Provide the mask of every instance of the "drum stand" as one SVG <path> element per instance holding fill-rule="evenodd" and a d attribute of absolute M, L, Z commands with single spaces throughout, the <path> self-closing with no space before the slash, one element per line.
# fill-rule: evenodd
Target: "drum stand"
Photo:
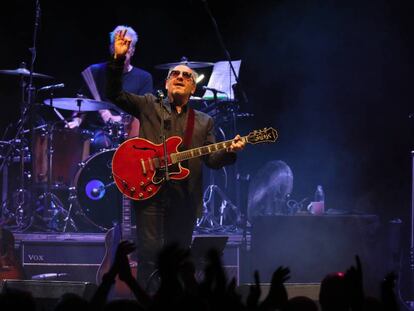
<path fill-rule="evenodd" d="M 79 206 L 79 202 L 77 196 L 77 192 L 76 187 L 70 187 L 69 190 L 69 207 L 67 213 L 67 214 L 64 220 L 64 224 L 62 232 L 66 232 L 67 226 L 69 222 L 70 224 L 75 231 L 79 231 L 75 223 L 71 217 L 72 212 L 74 207 L 77 209 L 75 214 L 81 216 L 83 220 L 93 227 L 97 228 L 102 232 L 106 232 L 110 229 L 108 229 L 94 222 L 87 217 L 83 211 Z"/>
<path fill-rule="evenodd" d="M 78 231 L 78 229 L 73 220 L 71 217 L 72 210 L 74 205 L 77 202 L 76 189 L 75 187 L 70 187 L 69 190 L 69 200 L 68 198 L 69 203 L 69 207 L 67 213 L 67 214 L 64 220 L 64 224 L 62 232 L 66 232 L 68 223 L 70 223 L 72 227 L 76 231 Z"/>

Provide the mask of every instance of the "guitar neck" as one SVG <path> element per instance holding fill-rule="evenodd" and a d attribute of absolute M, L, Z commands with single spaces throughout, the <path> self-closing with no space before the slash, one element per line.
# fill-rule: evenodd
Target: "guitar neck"
<path fill-rule="evenodd" d="M 196 148 L 191 149 L 181 152 L 179 152 L 171 154 L 171 158 L 172 164 L 173 164 L 190 159 L 203 156 L 208 154 L 222 150 L 230 147 L 232 143 L 233 140 L 228 140 L 226 141 L 225 141 Z M 240 139 L 246 143 L 250 143 L 249 142 L 248 136 L 244 136 Z"/>
<path fill-rule="evenodd" d="M 131 200 L 123 194 L 122 199 L 122 239 L 129 240 L 130 240 L 132 236 L 131 221 Z"/>

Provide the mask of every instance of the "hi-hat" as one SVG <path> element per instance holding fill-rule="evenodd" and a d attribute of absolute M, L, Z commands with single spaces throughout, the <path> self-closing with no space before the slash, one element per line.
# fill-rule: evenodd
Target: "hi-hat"
<path fill-rule="evenodd" d="M 30 76 L 30 71 L 27 69 L 23 67 L 12 70 L 0 70 L 0 74 L 12 75 L 17 76 Z M 33 72 L 32 75 L 33 77 L 38 78 L 53 79 L 53 77 L 48 75 Z"/>
<path fill-rule="evenodd" d="M 185 65 L 189 67 L 190 68 L 200 68 L 209 67 L 214 65 L 214 63 L 209 62 L 189 61 L 186 57 L 182 57 L 180 62 L 167 63 L 163 64 L 156 65 L 155 68 L 160 69 L 169 69 L 179 65 Z"/>
<path fill-rule="evenodd" d="M 85 98 L 53 98 L 52 100 L 48 99 L 44 100 L 44 104 L 50 107 L 52 107 L 67 110 L 78 111 L 80 112 L 95 111 L 103 109 L 113 109 L 118 110 L 118 108 L 114 105 L 112 103 L 99 101 L 94 100 Z"/>

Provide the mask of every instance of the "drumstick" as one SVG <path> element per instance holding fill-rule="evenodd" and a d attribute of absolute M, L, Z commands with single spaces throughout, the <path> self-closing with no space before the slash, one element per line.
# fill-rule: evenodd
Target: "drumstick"
<path fill-rule="evenodd" d="M 67 121 L 62 115 L 56 108 L 53 108 L 55 112 L 60 119 L 65 122 L 66 126 L 69 126 L 69 123 Z"/>
<path fill-rule="evenodd" d="M 91 71 L 90 67 L 87 67 L 82 73 L 82 75 L 90 92 L 95 100 L 100 101 L 101 101 L 101 99 L 96 85 L 95 80 Z"/>

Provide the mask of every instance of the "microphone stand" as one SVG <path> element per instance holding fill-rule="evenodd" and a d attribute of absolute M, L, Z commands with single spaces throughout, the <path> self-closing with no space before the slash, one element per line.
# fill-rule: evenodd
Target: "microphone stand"
<path fill-rule="evenodd" d="M 168 181 L 169 179 L 168 160 L 168 156 L 166 142 L 165 128 L 164 127 L 165 123 L 164 121 L 166 114 L 165 114 L 163 105 L 164 95 L 162 91 L 158 89 L 157 93 L 157 97 L 160 104 L 161 121 L 160 130 L 160 137 L 162 141 L 163 149 L 164 167 L 165 167 L 164 171 L 164 175 L 165 181 Z"/>
<path fill-rule="evenodd" d="M 210 10 L 207 0 L 202 0 L 205 9 L 210 18 L 216 34 L 217 38 L 225 56 L 226 57 L 232 72 L 234 75 L 236 82 L 238 93 L 241 95 L 243 104 L 248 104 L 248 99 L 246 93 L 245 93 L 239 78 L 234 68 L 229 51 L 225 47 L 224 41 L 220 32 L 216 21 Z M 232 124 L 233 135 L 236 135 L 237 132 L 236 119 L 237 118 L 236 111 L 232 110 L 232 116 L 233 120 Z M 235 194 L 237 198 L 240 196 L 240 191 L 239 186 L 240 185 L 236 184 L 236 189 Z M 237 162 L 234 166 L 234 170 L 235 176 L 239 175 L 238 171 L 238 167 Z M 232 86 L 233 91 L 236 90 L 236 87 Z M 216 99 L 217 94 L 215 94 Z M 236 93 L 234 97 L 236 98 Z"/>
<path fill-rule="evenodd" d="M 34 64 L 36 59 L 37 53 L 36 47 L 37 37 L 38 28 L 40 20 L 41 12 L 40 4 L 39 0 L 36 0 L 36 8 L 35 21 L 33 33 L 33 46 L 28 50 L 31 52 L 32 58 L 31 56 L 30 71 L 28 89 L 29 90 L 27 98 L 27 105 L 26 109 L 29 111 L 30 121 L 31 138 L 33 138 L 34 137 L 33 114 L 32 108 L 33 104 L 32 86 L 33 80 Z M 31 146 L 31 151 L 33 151 L 34 150 L 33 145 Z M 33 139 L 31 139 L 32 143 L 33 144 Z"/>
<path fill-rule="evenodd" d="M 40 17 L 40 5 L 39 0 L 36 0 L 36 6 L 35 21 L 33 33 L 33 46 L 29 50 L 31 54 L 29 81 L 27 85 L 24 79 L 24 75 L 22 73 L 20 82 L 21 90 L 21 116 L 18 122 L 16 134 L 12 144 L 11 143 L 0 166 L 0 171 L 2 171 L 13 151 L 16 142 L 20 143 L 20 174 L 19 189 L 15 192 L 16 202 L 15 202 L 17 206 L 14 215 L 19 229 L 24 230 L 28 229 L 31 224 L 31 219 L 25 219 L 28 206 L 25 206 L 31 202 L 26 202 L 30 197 L 28 191 L 24 189 L 24 140 L 23 136 L 24 134 L 23 128 L 29 116 L 30 122 L 30 129 L 31 137 L 35 136 L 34 135 L 33 118 L 32 114 L 33 92 L 34 91 L 33 84 L 33 79 L 34 65 L 36 57 L 36 48 L 37 34 Z M 21 62 L 20 68 L 25 68 L 25 63 Z M 30 150 L 32 154 L 34 148 L 31 146 Z M 33 154 L 30 155 L 33 159 Z M 27 220 L 30 223 L 26 224 Z"/>
<path fill-rule="evenodd" d="M 248 103 L 248 99 L 247 96 L 242 87 L 242 85 L 232 63 L 230 54 L 226 48 L 222 37 L 220 32 L 216 21 L 212 14 L 207 2 L 207 0 L 202 0 L 202 1 L 207 12 L 210 18 L 212 23 L 218 39 L 221 47 L 229 63 L 231 69 L 235 77 L 236 82 L 239 87 L 238 88 L 243 98 L 243 102 L 246 104 Z"/>

